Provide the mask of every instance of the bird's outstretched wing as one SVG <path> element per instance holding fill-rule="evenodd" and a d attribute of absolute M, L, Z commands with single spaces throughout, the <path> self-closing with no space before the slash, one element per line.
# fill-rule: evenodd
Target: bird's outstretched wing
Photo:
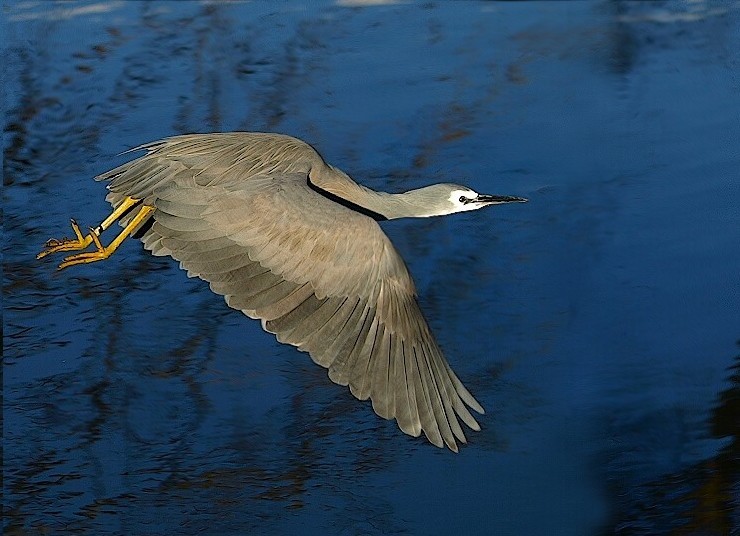
<path fill-rule="evenodd" d="M 307 186 L 307 173 L 275 173 L 251 176 L 249 180 L 209 182 L 202 174 L 179 172 L 148 194 L 156 209 L 152 226 L 141 236 L 146 248 L 156 255 L 170 255 L 191 275 L 209 281 L 211 290 L 224 296 L 228 305 L 262 321 L 264 329 L 276 335 L 278 339 L 309 353 L 314 361 L 328 369 L 330 380 L 348 387 L 359 400 L 371 399 L 374 411 L 385 419 L 395 418 L 402 431 L 416 437 L 423 431 L 431 443 L 457 451 L 457 441 L 466 442 L 458 417 L 474 430 L 480 429 L 466 405 L 483 414 L 483 409 L 462 384 L 443 356 L 419 309 L 412 280 L 402 259 L 375 221 L 322 196 Z M 123 187 L 112 190 L 112 201 L 127 193 Z"/>

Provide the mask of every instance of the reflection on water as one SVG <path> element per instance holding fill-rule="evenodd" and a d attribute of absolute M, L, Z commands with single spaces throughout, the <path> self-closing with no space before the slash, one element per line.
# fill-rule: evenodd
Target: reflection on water
<path fill-rule="evenodd" d="M 448 3 L 356 7 L 200 2 L 89 2 L 54 4 L 27 2 L 6 6 L 4 165 L 4 531 L 8 534 L 111 534 L 378 533 L 577 534 L 730 534 L 739 529 L 737 362 L 728 374 L 737 328 L 740 223 L 737 212 L 740 126 L 737 109 L 738 8 L 734 2 Z M 488 410 L 479 432 L 457 457 L 404 436 L 336 386 L 305 355 L 276 343 L 259 325 L 231 311 L 199 281 L 188 280 L 170 260 L 148 256 L 136 242 L 125 244 L 117 260 L 60 273 L 33 258 L 40 244 L 66 226 L 70 215 L 91 226 L 107 215 L 103 189 L 90 177 L 123 161 L 120 150 L 176 133 L 239 130 L 280 130 L 310 140 L 327 158 L 373 188 L 395 191 L 438 181 L 464 182 L 481 191 L 522 193 L 531 199 L 525 210 L 493 209 L 484 219 L 468 215 L 385 225 L 416 278 L 424 309 L 452 365 Z"/>
<path fill-rule="evenodd" d="M 733 534 L 740 524 L 740 512 L 738 501 L 740 494 L 740 391 L 740 354 L 730 369 L 729 386 L 719 394 L 718 403 L 711 411 L 709 419 L 711 437 L 722 441 L 722 445 L 715 454 L 694 463 L 686 463 L 678 470 L 660 474 L 657 478 L 644 480 L 635 485 L 634 476 L 626 473 L 620 459 L 624 455 L 614 448 L 611 473 L 616 496 L 624 498 L 618 503 L 619 513 L 619 522 L 615 527 L 615 532 L 621 534 L 653 534 L 665 532 L 680 534 Z M 613 430 L 617 434 L 630 434 L 630 430 Z"/>

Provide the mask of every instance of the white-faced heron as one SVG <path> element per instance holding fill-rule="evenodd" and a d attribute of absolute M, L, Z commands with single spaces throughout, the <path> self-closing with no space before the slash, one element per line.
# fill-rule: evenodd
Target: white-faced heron
<path fill-rule="evenodd" d="M 147 154 L 95 178 L 109 182 L 107 199 L 114 208 L 112 214 L 85 236 L 73 219 L 74 239 L 49 240 L 38 258 L 54 252 L 82 250 L 93 244 L 96 250 L 66 257 L 59 268 L 106 259 L 129 236 L 136 234 L 154 255 L 168 255 L 180 262 L 181 269 L 210 283 L 210 290 L 225 297 L 227 305 L 259 320 L 266 331 L 310 354 L 314 361 L 327 369 L 331 381 L 348 387 L 359 400 L 371 399 L 374 411 L 385 419 L 395 418 L 402 432 L 417 437 L 423 431 L 430 442 L 457 451 L 457 441 L 467 442 L 457 417 L 473 430 L 481 429 L 465 405 L 482 414 L 484 410 L 450 368 L 428 327 L 417 302 L 414 284 L 400 255 L 378 225 L 377 220 L 445 215 L 497 204 L 527 201 L 519 197 L 480 194 L 457 184 L 438 184 L 398 194 L 377 192 L 355 183 L 346 173 L 326 163 L 313 147 L 298 139 L 280 134 L 236 132 L 176 136 L 140 146 Z M 102 245 L 99 235 L 117 221 L 125 228 L 107 247 Z"/>

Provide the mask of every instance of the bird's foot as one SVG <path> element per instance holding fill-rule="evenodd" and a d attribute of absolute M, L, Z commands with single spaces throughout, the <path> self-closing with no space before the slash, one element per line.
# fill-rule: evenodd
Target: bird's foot
<path fill-rule="evenodd" d="M 91 234 L 83 237 L 82 233 L 76 221 L 72 218 L 71 225 L 76 238 L 68 238 L 56 239 L 52 238 L 46 241 L 41 252 L 36 255 L 38 260 L 50 254 L 65 251 L 75 251 L 87 248 L 93 241 L 93 236 L 97 237 L 96 232 L 91 229 Z"/>

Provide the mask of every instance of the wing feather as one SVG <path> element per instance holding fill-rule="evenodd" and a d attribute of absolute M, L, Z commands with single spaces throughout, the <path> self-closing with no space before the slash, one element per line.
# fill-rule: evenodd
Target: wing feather
<path fill-rule="evenodd" d="M 334 357 L 321 350 L 326 346 L 326 340 L 331 340 L 328 335 L 332 332 L 336 330 L 337 325 L 342 325 L 346 309 L 350 309 L 346 305 L 350 298 L 344 298 L 334 298 L 325 300 L 325 303 L 331 303 L 331 307 L 324 307 L 322 317 L 316 319 L 319 326 L 308 333 L 302 345 L 311 355 L 316 362 L 326 368 L 330 366 L 334 359 Z"/>
<path fill-rule="evenodd" d="M 384 330 L 382 334 L 376 342 L 371 358 L 372 368 L 372 373 L 367 375 L 364 379 L 372 401 L 373 408 L 377 414 L 384 418 L 388 419 L 393 417 L 390 401 L 388 395 L 388 390 L 390 363 L 392 347 L 392 335 L 389 330 Z"/>
<path fill-rule="evenodd" d="M 294 295 L 297 289 L 302 287 L 279 277 L 279 282 L 275 285 L 259 292 L 249 298 L 248 309 L 244 309 L 253 313 L 248 316 L 255 316 L 262 319 L 262 315 L 257 315 L 256 311 L 266 307 L 269 307 L 280 302 L 289 296 Z"/>
<path fill-rule="evenodd" d="M 446 375 L 445 371 L 441 370 L 439 360 L 433 357 L 430 361 L 430 366 L 433 372 L 433 377 L 437 378 L 439 382 L 438 388 L 440 397 L 443 404 L 444 410 L 452 432 L 459 441 L 467 444 L 467 440 L 458 420 L 454 409 L 452 405 L 451 400 L 455 397 L 455 393 L 451 389 L 451 383 Z"/>
<path fill-rule="evenodd" d="M 439 428 L 434 415 L 434 411 L 425 378 L 421 368 L 423 361 L 423 355 L 415 348 L 412 363 L 412 382 L 415 387 L 415 395 L 421 424 L 421 428 L 428 440 L 436 446 L 442 447 L 443 443 Z"/>
<path fill-rule="evenodd" d="M 303 319 L 301 323 L 291 332 L 291 337 L 296 345 L 304 347 L 310 351 L 310 342 L 311 338 L 315 333 L 323 328 L 335 314 L 341 305 L 343 300 L 339 298 L 332 298 L 330 299 L 319 300 L 320 304 L 310 315 Z"/>
<path fill-rule="evenodd" d="M 406 347 L 402 339 L 398 338 L 394 340 L 398 347 L 396 351 L 396 358 L 393 364 L 393 376 L 392 380 L 389 384 L 390 393 L 394 398 L 394 412 L 400 428 L 407 434 L 414 435 L 413 419 L 412 412 L 409 400 L 409 391 L 408 380 L 405 369 L 406 357 Z"/>
<path fill-rule="evenodd" d="M 371 319 L 369 315 L 365 322 L 370 321 L 369 329 L 365 335 L 364 340 L 358 340 L 358 343 L 353 349 L 348 358 L 349 378 L 349 384 L 350 390 L 354 396 L 361 400 L 366 400 L 369 396 L 369 375 L 371 360 L 375 347 L 385 328 L 379 322 L 376 315 Z"/>
<path fill-rule="evenodd" d="M 271 326 L 280 341 L 298 345 L 299 340 L 293 337 L 293 332 L 308 318 L 312 315 L 323 305 L 323 301 L 319 299 L 312 293 L 309 297 L 299 304 L 296 308 L 279 318 L 272 321 Z"/>
<path fill-rule="evenodd" d="M 217 274 L 209 274 L 209 279 L 211 288 L 215 293 L 223 295 L 235 294 L 241 291 L 245 291 L 246 286 L 251 278 L 257 275 L 268 272 L 268 269 L 256 263 L 251 264 L 232 270 L 234 271 Z"/>
<path fill-rule="evenodd" d="M 271 303 L 263 305 L 257 303 L 252 306 L 257 307 L 250 316 L 256 317 L 268 322 L 285 315 L 296 307 L 306 299 L 313 294 L 313 289 L 307 284 L 300 285 L 292 292 L 281 299 Z"/>
<path fill-rule="evenodd" d="M 332 317 L 326 323 L 322 328 L 316 331 L 312 338 L 311 343 L 316 345 L 310 351 L 332 357 L 327 361 L 325 357 L 321 359 L 327 363 L 321 365 L 327 367 L 334 361 L 335 356 L 327 351 L 327 341 L 334 341 L 351 330 L 345 330 L 349 319 L 359 302 L 357 298 L 347 298 L 342 299 L 341 304 Z"/>
<path fill-rule="evenodd" d="M 413 365 L 412 361 L 415 357 L 413 346 L 404 347 L 404 368 L 405 376 L 407 380 L 408 398 L 410 413 L 409 421 L 407 425 L 411 430 L 406 432 L 417 438 L 421 433 L 421 421 L 419 409 L 416 400 L 416 391 L 420 388 L 415 385 L 413 373 Z"/>
<path fill-rule="evenodd" d="M 365 300 L 358 299 L 357 303 L 354 307 L 338 336 L 325 348 L 324 352 L 335 357 L 329 369 L 329 376 L 332 381 L 340 385 L 348 386 L 349 380 L 348 369 L 347 362 L 354 348 L 364 336 L 362 333 L 366 326 L 369 330 L 369 325 L 366 321 L 368 317 L 372 318 L 372 313 Z"/>
<path fill-rule="evenodd" d="M 457 450 L 456 444 L 449 423 L 449 417 L 446 415 L 443 404 L 433 370 L 430 355 L 427 353 L 423 353 L 424 362 L 421 365 L 420 369 L 423 374 L 429 400 L 433 410 L 434 418 L 444 442 L 451 450 Z"/>
<path fill-rule="evenodd" d="M 210 259 L 207 255 L 202 255 L 199 260 L 190 260 L 184 261 L 180 258 L 181 263 L 181 267 L 196 275 L 203 275 L 204 277 L 208 274 L 226 273 L 254 263 L 246 252 L 241 252 L 225 259 L 215 260 Z"/>

